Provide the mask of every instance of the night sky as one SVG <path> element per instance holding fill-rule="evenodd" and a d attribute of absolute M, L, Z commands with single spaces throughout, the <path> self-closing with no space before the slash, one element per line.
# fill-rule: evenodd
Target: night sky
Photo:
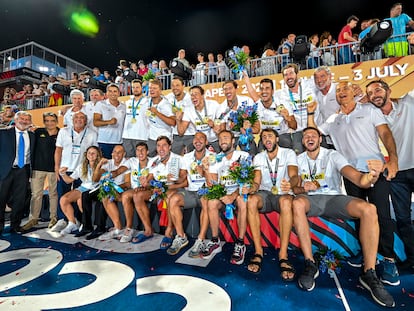
<path fill-rule="evenodd" d="M 0 18 L 1 24 L 0 51 L 9 48 L 32 41 L 41 44 L 90 67 L 96 67 L 113 72 L 121 59 L 136 61 L 142 59 L 147 63 L 153 60 L 166 59 L 168 64 L 180 48 L 186 48 L 187 58 L 191 63 L 196 63 L 196 52 L 204 52 L 223 53 L 234 45 L 241 46 L 245 44 L 250 46 L 252 55 L 261 55 L 264 45 L 269 41 L 276 49 L 282 39 L 292 32 L 298 35 L 320 34 L 325 30 L 329 31 L 336 37 L 350 15 L 357 15 L 361 20 L 376 17 L 381 19 L 389 16 L 389 8 L 397 1 L 381 0 L 351 0 L 341 1 L 333 0 L 305 1 L 309 4 L 300 6 L 298 2 L 253 0 L 247 1 L 205 1 L 117 0 L 68 1 L 62 0 L 0 0 Z M 77 33 L 74 27 L 69 24 L 70 13 L 87 8 L 96 18 L 99 25 L 99 32 L 93 37 Z M 414 1 L 403 1 L 403 12 L 414 17 Z M 279 7 L 271 10 L 270 5 Z M 360 31 L 358 24 L 356 33 Z"/>

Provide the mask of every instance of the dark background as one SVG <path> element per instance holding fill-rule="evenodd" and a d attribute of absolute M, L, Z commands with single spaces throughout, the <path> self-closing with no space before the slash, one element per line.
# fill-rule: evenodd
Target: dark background
<path fill-rule="evenodd" d="M 363 19 L 388 17 L 390 8 L 396 1 L 382 0 L 371 1 L 363 0 L 320 0 L 301 4 L 297 1 L 266 1 L 262 0 L 236 1 L 203 1 L 119 0 L 68 1 L 64 0 L 0 0 L 0 21 L 1 25 L 0 50 L 7 49 L 27 42 L 34 41 L 90 67 L 96 66 L 102 70 L 109 70 L 112 74 L 120 60 L 137 61 L 141 59 L 148 63 L 154 60 L 166 59 L 168 64 L 180 48 L 185 48 L 188 60 L 192 63 L 196 63 L 196 53 L 202 51 L 206 56 L 208 52 L 221 53 L 234 46 L 250 45 L 252 55 L 262 55 L 264 45 L 270 41 L 276 50 L 280 41 L 290 33 L 309 36 L 316 32 L 320 35 L 323 31 L 330 31 L 336 39 L 349 16 L 353 14 Z M 95 15 L 100 25 L 99 33 L 93 38 L 76 33 L 68 24 L 68 12 L 84 6 Z M 403 1 L 403 12 L 414 17 L 414 1 Z M 361 31 L 358 25 L 354 32 Z"/>

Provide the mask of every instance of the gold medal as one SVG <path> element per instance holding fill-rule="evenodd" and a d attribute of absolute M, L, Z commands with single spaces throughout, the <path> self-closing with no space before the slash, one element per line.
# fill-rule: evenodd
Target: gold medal
<path fill-rule="evenodd" d="M 138 121 L 134 118 L 132 118 L 131 121 L 132 124 L 136 123 Z"/>
<path fill-rule="evenodd" d="M 209 118 L 208 117 L 204 117 L 202 121 L 204 124 L 208 124 Z"/>
<path fill-rule="evenodd" d="M 152 113 L 150 110 L 147 110 L 145 113 L 147 117 L 151 117 Z"/>
<path fill-rule="evenodd" d="M 271 188 L 271 192 L 273 195 L 277 195 L 278 194 L 278 190 L 277 186 L 274 186 Z"/>
<path fill-rule="evenodd" d="M 142 168 L 141 175 L 141 176 L 146 177 L 149 175 L 149 169 L 148 168 L 144 168 L 143 170 Z"/>
<path fill-rule="evenodd" d="M 219 119 L 215 119 L 214 122 L 215 125 L 220 125 L 221 124 L 221 120 Z"/>
<path fill-rule="evenodd" d="M 282 105 L 278 105 L 276 108 L 276 111 L 280 114 L 283 109 L 284 109 L 286 108 Z"/>

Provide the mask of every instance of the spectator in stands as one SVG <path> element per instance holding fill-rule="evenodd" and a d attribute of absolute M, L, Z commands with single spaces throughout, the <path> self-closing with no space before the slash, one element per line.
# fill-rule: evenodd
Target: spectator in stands
<path fill-rule="evenodd" d="M 45 182 L 47 178 L 48 192 L 50 221 L 47 228 L 51 228 L 57 223 L 57 208 L 58 204 L 57 181 L 55 170 L 54 156 L 56 145 L 56 141 L 59 131 L 58 122 L 58 118 L 56 114 L 52 112 L 45 112 L 43 115 L 44 128 L 38 128 L 34 131 L 35 137 L 35 143 L 32 167 L 31 186 L 31 200 L 29 221 L 21 228 L 25 231 L 29 230 L 38 224 L 43 201 Z"/>
<path fill-rule="evenodd" d="M 132 94 L 129 99 L 125 103 L 126 109 L 126 113 L 122 137 L 123 142 L 122 144 L 125 150 L 127 158 L 134 157 L 136 153 L 136 147 L 138 143 L 147 141 L 149 133 L 149 125 L 145 113 L 149 106 L 149 101 L 148 97 L 144 96 L 142 89 L 142 81 L 137 79 L 131 82 Z"/>
<path fill-rule="evenodd" d="M 172 129 L 176 124 L 175 114 L 173 113 L 171 104 L 162 94 L 162 86 L 161 81 L 155 79 L 149 82 L 149 93 L 150 101 L 148 109 L 145 113 L 147 117 L 149 124 L 149 135 L 147 145 L 148 143 L 149 155 L 152 157 L 156 155 L 156 141 L 159 136 L 166 136 L 171 142 L 172 136 Z"/>
<path fill-rule="evenodd" d="M 319 38 L 318 34 L 314 34 L 309 37 L 310 46 L 310 53 L 307 61 L 308 67 L 307 65 L 307 69 L 316 68 L 320 65 L 321 61 L 320 56 L 320 51 L 318 47 L 319 43 Z"/>
<path fill-rule="evenodd" d="M 81 88 L 79 78 L 79 74 L 75 72 L 72 72 L 71 77 L 71 79 L 67 80 L 61 77 L 59 77 L 55 78 L 59 81 L 59 83 L 70 88 L 71 89 L 79 89 Z"/>
<path fill-rule="evenodd" d="M 14 121 L 15 113 L 12 106 L 11 105 L 7 105 L 3 107 L 3 111 L 1 124 L 4 126 L 9 126 L 14 125 Z"/>
<path fill-rule="evenodd" d="M 159 63 L 159 70 L 160 68 L 159 75 L 156 77 L 162 82 L 162 86 L 164 90 L 170 89 L 171 83 L 171 71 L 167 65 L 166 61 L 164 60 L 160 60 Z"/>
<path fill-rule="evenodd" d="M 328 38 L 323 38 L 325 39 L 321 39 L 321 42 L 319 47 L 321 50 L 321 59 L 322 65 L 329 66 L 334 66 L 335 64 L 335 49 L 331 46 Z"/>
<path fill-rule="evenodd" d="M 192 85 L 197 85 L 204 84 L 207 82 L 206 75 L 206 63 L 204 59 L 204 53 L 198 51 L 197 56 L 197 60 L 198 62 L 194 70 L 193 69 L 193 74 Z"/>
<path fill-rule="evenodd" d="M 50 74 L 48 81 L 48 85 L 47 87 L 49 95 L 49 106 L 59 106 L 63 105 L 63 95 L 57 92 L 53 89 L 53 87 L 55 84 L 59 84 L 59 82 L 55 76 L 51 75 Z"/>
<path fill-rule="evenodd" d="M 261 54 L 260 67 L 256 69 L 256 74 L 259 75 L 271 75 L 276 73 L 276 65 L 275 60 L 276 52 L 272 44 L 269 42 L 264 46 L 262 56 Z"/>
<path fill-rule="evenodd" d="M 89 146 L 84 154 L 83 154 L 81 163 L 76 168 L 69 176 L 67 173 L 68 167 L 61 167 L 59 170 L 59 174 L 64 181 L 68 184 L 70 184 L 77 180 L 81 180 L 81 185 L 66 193 L 60 198 L 60 204 L 63 212 L 68 220 L 67 224 L 60 232 L 61 235 L 70 234 L 79 229 L 80 225 L 79 221 L 76 219 L 74 207 L 71 203 L 76 203 L 79 209 L 83 214 L 82 197 L 82 192 L 88 192 L 96 187 L 97 183 L 93 181 L 93 173 L 102 158 L 102 154 L 100 148 L 93 146 Z"/>
<path fill-rule="evenodd" d="M 151 64 L 151 68 L 150 70 L 155 74 L 153 75 L 158 76 L 160 73 L 159 65 L 157 60 L 153 60 Z"/>
<path fill-rule="evenodd" d="M 402 3 L 395 3 L 391 6 L 390 13 L 390 18 L 393 28 L 392 38 L 389 39 L 384 45 L 385 53 L 386 57 L 397 57 L 404 56 L 408 55 L 408 43 L 405 35 L 407 32 L 407 28 L 414 29 L 414 22 L 411 17 L 406 14 L 407 13 L 402 13 L 403 8 Z"/>
<path fill-rule="evenodd" d="M 278 132 L 271 128 L 266 128 L 260 133 L 260 138 L 265 150 L 255 156 L 253 161 L 255 177 L 253 185 L 245 191 L 249 194 L 247 206 L 247 218 L 252 234 L 255 251 L 246 269 L 255 274 L 260 272 L 263 258 L 263 249 L 261 244 L 260 223 L 260 213 L 268 213 L 272 211 L 276 211 L 281 214 L 279 220 L 280 236 L 279 265 L 280 271 L 280 275 L 283 281 L 292 281 L 295 276 L 295 269 L 288 259 L 288 248 L 292 224 L 292 202 L 293 196 L 289 193 L 293 187 L 298 184 L 298 167 L 295 153 L 292 149 L 278 147 Z"/>
<path fill-rule="evenodd" d="M 175 58 L 173 60 L 181 62 L 185 67 L 191 68 L 191 67 L 187 59 L 185 58 L 186 54 L 185 50 L 184 49 L 180 49 L 178 52 L 178 56 Z"/>
<path fill-rule="evenodd" d="M 224 60 L 223 54 L 219 53 L 217 55 L 217 62 L 216 64 L 218 73 L 217 74 L 217 82 L 223 82 L 228 79 L 229 79 L 229 70 Z"/>
<path fill-rule="evenodd" d="M 107 232 L 99 236 L 97 239 L 103 241 L 113 239 L 120 239 L 123 233 L 123 227 L 117 203 L 121 201 L 122 193 L 117 192 L 116 196 L 112 200 L 112 198 L 107 197 L 102 200 L 103 205 L 106 212 L 110 218 L 114 226 Z M 93 176 L 93 181 L 98 181 L 102 178 L 108 177 L 104 174 L 110 174 L 121 166 L 123 166 L 126 160 L 125 155 L 125 150 L 122 145 L 116 145 L 113 150 L 111 159 L 102 158 L 95 169 Z M 113 178 L 113 182 L 123 190 L 127 190 L 131 187 L 130 179 L 130 175 L 127 171 L 114 177 Z"/>
<path fill-rule="evenodd" d="M 307 218 L 311 216 L 324 216 L 343 219 L 360 219 L 361 225 L 359 239 L 362 246 L 364 261 L 363 271 L 359 279 L 362 286 L 369 290 L 375 302 L 385 307 L 394 307 L 395 303 L 392 297 L 386 290 L 378 278 L 375 269 L 379 237 L 379 225 L 375 206 L 359 198 L 343 195 L 341 188 L 341 174 L 359 187 L 366 189 L 371 187 L 379 179 L 382 166 L 382 160 L 367 160 L 368 172 L 362 173 L 355 169 L 341 154 L 334 150 L 329 150 L 320 146 L 321 140 L 320 132 L 315 128 L 304 128 L 303 142 L 307 151 L 298 156 L 299 171 L 302 181 L 300 185 L 293 188 L 296 196 L 293 202 L 293 218 L 295 228 L 305 260 L 305 268 L 298 280 L 299 287 L 309 292 L 315 288 L 315 280 L 319 274 L 319 269 L 313 256 L 312 249 L 309 224 Z"/>
<path fill-rule="evenodd" d="M 214 55 L 211 51 L 209 54 L 208 52 L 208 62 L 206 63 L 207 75 L 207 83 L 213 83 L 217 82 L 217 76 L 218 72 L 217 63 L 215 62 Z"/>
<path fill-rule="evenodd" d="M 346 64 L 350 63 L 355 62 L 355 57 L 352 50 L 352 46 L 350 43 L 359 41 L 353 37 L 352 31 L 357 25 L 359 18 L 352 14 L 347 20 L 347 24 L 343 27 L 338 37 L 338 44 L 340 45 L 339 50 L 339 57 L 338 64 Z"/>
<path fill-rule="evenodd" d="M 92 71 L 93 75 L 93 78 L 98 81 L 101 82 L 105 82 L 105 77 L 104 75 L 98 67 L 94 67 Z"/>
<path fill-rule="evenodd" d="M 103 74 L 104 74 L 105 79 L 104 82 L 107 83 L 114 83 L 114 77 L 112 76 L 108 70 L 105 70 Z"/>
<path fill-rule="evenodd" d="M 398 170 L 398 159 L 394 138 L 385 118 L 379 110 L 371 105 L 363 104 L 355 101 L 352 85 L 346 81 L 340 81 L 336 87 L 336 97 L 340 107 L 339 113 L 331 116 L 326 122 L 317 124 L 322 133 L 331 137 L 335 147 L 349 162 L 353 166 L 361 172 L 369 172 L 366 159 L 377 159 L 382 161 L 388 173 L 382 173 L 375 185 L 365 190 L 344 177 L 344 184 L 347 194 L 356 197 L 367 200 L 376 206 L 380 228 L 379 252 L 383 257 L 382 263 L 383 269 L 381 277 L 382 282 L 395 286 L 400 284 L 399 276 L 395 261 L 394 242 L 395 222 L 391 219 L 390 208 L 390 180 L 394 178 Z M 315 101 L 307 105 L 309 126 L 316 127 L 314 120 L 314 114 L 317 104 Z M 385 164 L 384 156 L 379 145 L 380 138 L 389 156 L 389 161 Z M 357 261 L 350 259 L 350 264 L 357 266 L 362 266 L 361 259 L 358 255 Z"/>
<path fill-rule="evenodd" d="M 42 108 L 46 105 L 43 105 L 43 100 L 45 95 L 47 95 L 44 90 L 39 84 L 35 83 L 33 83 L 33 92 L 32 92 L 34 103 L 34 108 Z"/>
<path fill-rule="evenodd" d="M 364 49 L 362 40 L 369 34 L 372 29 L 373 26 L 380 21 L 379 19 L 375 18 L 371 19 L 369 19 L 366 23 L 365 29 L 363 29 L 360 33 L 357 40 L 361 41 L 360 47 L 361 51 L 361 61 L 373 60 L 382 58 L 382 47 L 378 46 L 371 50 Z M 361 30 L 362 28 L 362 22 L 361 24 Z"/>
<path fill-rule="evenodd" d="M 414 55 L 414 33 L 410 33 L 412 34 L 408 35 L 407 40 L 409 44 L 409 55 Z"/>
<path fill-rule="evenodd" d="M 172 78 L 171 92 L 166 95 L 166 99 L 172 104 L 172 110 L 175 115 L 175 120 L 182 120 L 184 112 L 189 109 L 193 106 L 191 100 L 190 94 L 183 89 L 185 89 L 184 80 L 180 77 L 176 76 Z M 181 155 L 185 153 L 193 150 L 193 139 L 194 133 L 191 129 L 187 129 L 184 133 L 180 134 L 177 129 L 177 123 L 172 130 L 173 135 L 172 146 L 172 152 Z"/>
<path fill-rule="evenodd" d="M 5 87 L 3 95 L 3 99 L 2 104 L 7 104 L 11 101 L 12 97 L 10 93 L 10 87 Z"/>
<path fill-rule="evenodd" d="M 138 63 L 138 75 L 143 76 L 149 71 L 149 68 L 148 68 L 143 60 L 140 60 Z"/>
<path fill-rule="evenodd" d="M 398 166 L 399 170 L 396 175 L 391 181 L 391 200 L 397 224 L 397 230 L 404 244 L 404 247 L 407 258 L 401 268 L 410 268 L 411 272 L 414 272 L 414 229 L 411 217 L 411 198 L 414 191 L 414 165 L 413 142 L 412 138 L 414 133 L 411 123 L 414 118 L 414 93 L 412 91 L 397 100 L 391 100 L 391 90 L 388 84 L 382 80 L 373 80 L 366 85 L 366 92 L 369 100 L 373 105 L 381 110 L 393 134 L 396 143 L 398 158 Z"/>
<path fill-rule="evenodd" d="M 95 106 L 93 123 L 98 129 L 98 135 L 97 142 L 102 151 L 103 156 L 108 159 L 111 158 L 112 151 L 115 145 L 122 144 L 122 136 L 124 125 L 126 112 L 126 108 L 125 104 L 121 103 L 118 98 L 120 96 L 119 87 L 115 84 L 108 84 L 106 91 L 107 99 L 98 102 Z"/>
<path fill-rule="evenodd" d="M 281 68 L 285 67 L 289 62 L 290 64 L 290 54 L 295 43 L 296 35 L 292 33 L 290 34 L 289 34 L 287 38 L 279 48 L 278 50 L 278 54 L 281 55 Z"/>

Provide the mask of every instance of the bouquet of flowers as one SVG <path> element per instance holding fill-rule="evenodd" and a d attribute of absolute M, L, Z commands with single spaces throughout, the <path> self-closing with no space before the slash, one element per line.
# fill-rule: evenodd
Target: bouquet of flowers
<path fill-rule="evenodd" d="M 161 212 L 159 221 L 159 225 L 162 226 L 168 226 L 167 203 L 166 201 L 167 197 L 168 186 L 165 182 L 159 181 L 152 179 L 150 182 L 150 189 L 152 192 L 152 194 L 149 200 L 151 202 L 156 199 L 158 199 L 157 206 L 157 210 Z"/>
<path fill-rule="evenodd" d="M 240 158 L 236 161 L 232 163 L 229 169 L 229 177 L 235 181 L 239 186 L 240 195 L 244 185 L 251 185 L 253 182 L 255 174 L 254 175 L 255 166 L 252 165 L 252 157 L 248 156 L 247 158 Z M 243 196 L 245 203 L 247 200 L 247 194 L 244 194 Z"/>
<path fill-rule="evenodd" d="M 112 178 L 112 176 L 109 172 L 102 174 L 102 178 L 100 181 L 100 185 L 99 192 L 97 196 L 100 201 L 102 201 L 106 198 L 109 198 L 110 202 L 114 201 L 118 193 L 122 193 L 123 189 L 116 184 Z"/>
<path fill-rule="evenodd" d="M 235 45 L 232 49 L 227 51 L 226 54 L 226 61 L 229 68 L 234 72 L 240 75 L 240 80 L 242 77 L 242 72 L 246 67 L 248 63 L 249 59 L 249 56 L 240 48 L 236 46 Z"/>
<path fill-rule="evenodd" d="M 219 199 L 227 194 L 227 192 L 225 186 L 219 183 L 215 182 L 212 183 L 214 184 L 210 187 L 206 187 L 208 186 L 204 185 L 198 190 L 198 194 L 203 197 L 209 200 Z M 226 204 L 225 209 L 225 215 L 226 219 L 230 219 L 230 220 L 234 218 L 233 209 L 234 211 L 235 207 L 233 204 Z"/>
<path fill-rule="evenodd" d="M 230 112 L 229 116 L 230 126 L 230 130 L 240 132 L 240 130 L 243 126 L 244 121 L 249 121 L 252 125 L 258 121 L 258 117 L 257 108 L 258 106 L 256 102 L 254 105 L 248 105 L 247 102 L 243 102 L 241 106 L 235 111 Z M 251 127 L 250 130 L 246 130 L 246 134 L 241 134 L 245 136 L 247 137 L 240 137 L 239 140 L 242 139 L 249 144 L 253 137 Z"/>
<path fill-rule="evenodd" d="M 315 258 L 319 263 L 319 269 L 323 274 L 327 271 L 329 272 L 330 270 L 335 272 L 340 273 L 342 262 L 344 259 L 343 257 L 338 251 L 329 249 L 325 247 L 318 250 L 315 254 Z"/>

